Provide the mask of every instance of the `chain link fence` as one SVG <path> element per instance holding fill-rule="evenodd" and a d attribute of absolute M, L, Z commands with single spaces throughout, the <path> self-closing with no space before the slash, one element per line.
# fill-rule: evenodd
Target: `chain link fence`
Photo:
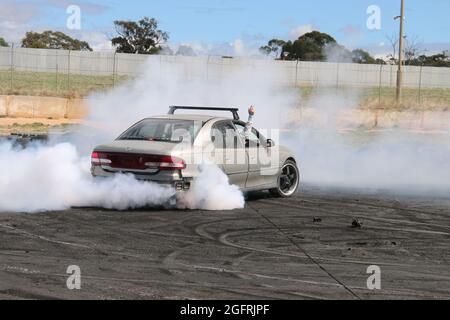
<path fill-rule="evenodd" d="M 315 90 L 324 87 L 340 90 L 357 88 L 363 104 L 372 107 L 382 107 L 394 104 L 397 72 L 397 65 L 367 65 L 361 64 L 295 61 L 277 61 L 261 59 L 232 58 L 209 56 L 197 57 L 125 54 L 113 52 L 87 52 L 63 50 L 19 48 L 13 46 L 0 48 L 0 94 L 61 96 L 68 97 L 83 97 L 92 92 L 106 90 L 126 80 L 138 76 L 145 68 L 145 64 L 149 59 L 154 62 L 155 72 L 163 72 L 175 67 L 186 75 L 188 79 L 201 79 L 212 80 L 222 78 L 247 67 L 283 74 L 278 81 L 280 86 L 297 87 L 306 96 Z M 450 108 L 450 68 L 421 67 L 405 66 L 404 77 L 403 104 L 412 107 Z"/>

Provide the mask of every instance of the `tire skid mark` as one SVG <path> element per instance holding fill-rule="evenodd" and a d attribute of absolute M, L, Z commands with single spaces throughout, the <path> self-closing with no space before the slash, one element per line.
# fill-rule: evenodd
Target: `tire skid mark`
<path fill-rule="evenodd" d="M 257 289 L 249 290 L 245 292 L 237 290 L 232 290 L 228 289 L 224 291 L 241 294 L 243 296 L 248 300 L 249 296 L 254 297 L 254 299 L 286 299 L 286 296 L 293 298 L 299 298 L 320 300 L 324 300 L 326 298 L 311 295 L 304 293 L 289 291 L 282 291 L 272 287 L 266 285 L 262 285 L 265 291 L 269 291 L 274 293 L 277 295 L 264 295 L 260 292 L 254 293 L 248 293 L 256 290 Z"/>
<path fill-rule="evenodd" d="M 234 259 L 231 264 L 234 268 L 238 267 L 243 261 L 249 258 L 255 254 L 253 252 L 249 252 L 239 256 Z M 251 279 L 249 276 L 241 274 L 241 275 L 238 276 L 242 278 L 242 279 L 247 280 Z"/>
<path fill-rule="evenodd" d="M 297 278 L 273 276 L 269 275 L 238 270 L 217 267 L 211 266 L 195 265 L 182 263 L 177 263 L 182 266 L 196 269 L 201 270 L 207 270 L 217 272 L 234 273 L 241 274 L 252 277 L 265 279 L 270 280 L 277 280 L 287 282 L 293 282 L 313 285 L 333 287 L 339 288 L 342 287 L 340 284 L 333 282 L 334 283 L 326 282 L 314 281 L 298 279 Z M 383 289 L 380 294 L 396 295 L 403 294 L 407 294 L 411 296 L 419 296 L 431 298 L 438 296 L 432 295 L 423 294 L 419 292 L 411 290 L 405 289 Z M 297 294 L 308 298 L 319 299 L 324 299 L 324 297 L 310 295 L 306 295 L 302 293 Z M 350 288 L 356 290 L 361 290 L 367 292 L 367 288 L 358 286 L 347 286 Z M 271 287 L 266 284 L 261 284 L 265 287 Z"/>
<path fill-rule="evenodd" d="M 393 219 L 378 217 L 364 216 L 364 219 L 368 220 L 381 221 L 392 223 L 401 223 L 415 225 L 423 225 L 447 229 L 450 229 L 450 226 L 439 225 L 427 223 L 419 222 L 414 222 L 406 220 Z M 307 207 L 307 211 L 308 210 L 319 212 L 327 214 L 331 214 L 340 216 L 355 217 L 355 214 L 349 214 L 342 212 L 337 212 L 324 209 L 314 208 Z M 306 209 L 300 206 L 289 204 L 283 204 L 284 206 L 293 208 L 298 209 Z M 450 233 L 442 232 L 442 234 L 446 235 L 450 235 Z M 264 200 L 259 201 L 269 204 L 271 204 Z M 439 231 L 429 231 L 432 232 L 441 232 Z M 277 205 L 282 203 L 276 202 Z M 415 230 L 416 233 L 420 231 Z"/>
<path fill-rule="evenodd" d="M 249 276 L 271 280 L 277 280 L 289 282 L 296 282 L 305 284 L 318 285 L 334 287 L 340 287 L 340 285 L 335 283 L 324 282 L 304 280 L 292 278 L 287 278 L 256 273 L 246 271 L 236 270 L 225 268 L 220 267 L 208 266 L 189 264 L 178 262 L 177 264 L 184 267 L 191 268 L 198 270 L 204 270 L 218 272 L 222 273 L 241 274 Z"/>
<path fill-rule="evenodd" d="M 230 231 L 232 232 L 227 232 L 220 235 L 219 240 L 223 244 L 244 250 L 256 252 L 267 253 L 282 256 L 300 258 L 308 258 L 304 254 L 296 252 L 297 253 L 290 253 L 272 249 L 268 249 L 253 247 L 248 245 L 244 245 L 229 241 L 227 238 L 231 236 L 242 235 L 240 231 Z M 420 265 L 406 264 L 395 263 L 381 262 L 368 261 L 358 260 L 352 260 L 332 258 L 328 258 L 317 256 L 312 256 L 315 258 L 323 261 L 340 263 L 359 264 L 365 265 L 369 264 L 373 264 L 383 266 L 413 267 L 420 267 Z M 268 230 L 262 230 L 265 232 Z"/>
<path fill-rule="evenodd" d="M 239 289 L 256 290 L 256 287 L 247 287 L 240 285 L 238 287 L 230 286 L 214 283 L 210 283 L 202 282 L 204 283 L 182 282 L 177 282 L 164 280 L 146 279 L 131 278 L 117 277 L 109 277 L 93 275 L 86 275 L 84 272 L 83 279 L 97 280 L 102 281 L 111 281 L 124 282 L 137 283 L 150 284 L 148 283 L 156 284 L 160 284 L 165 287 L 167 286 L 178 287 L 197 287 L 209 289 L 213 289 L 234 290 Z M 8 270 L 3 268 L 4 271 L 9 272 L 15 274 L 25 274 L 39 276 L 43 276 L 61 278 L 66 279 L 68 274 L 54 273 L 42 272 L 35 270 L 28 272 L 19 268 L 15 270 Z"/>
<path fill-rule="evenodd" d="M 381 208 L 384 209 L 393 210 L 397 212 L 397 213 L 402 212 L 410 212 L 414 213 L 430 215 L 432 218 L 441 217 L 445 219 L 449 218 L 450 214 L 444 214 L 437 212 L 431 212 L 417 209 L 413 208 L 405 208 L 398 206 L 392 206 L 381 204 L 377 204 L 361 201 L 354 201 L 347 199 L 338 199 L 333 201 L 314 198 L 309 199 L 304 199 L 298 200 L 296 199 L 291 202 L 298 202 L 309 203 L 314 205 L 321 204 L 326 204 L 334 207 L 337 203 L 344 206 L 355 206 L 362 207 L 360 206 L 371 207 L 377 209 Z M 407 216 L 410 218 L 412 216 Z M 417 223 L 422 223 L 418 221 Z"/>
<path fill-rule="evenodd" d="M 302 247 L 296 242 L 277 225 L 271 220 L 261 213 L 256 209 L 250 206 L 251 209 L 257 214 L 266 220 L 270 224 L 277 229 L 277 231 L 285 237 L 292 244 L 298 249 L 315 265 L 332 279 L 341 287 L 347 292 L 349 293 L 355 298 L 361 300 L 360 296 L 353 291 L 350 287 L 340 280 L 326 268 L 322 265 Z"/>
<path fill-rule="evenodd" d="M 185 231 L 190 231 L 184 224 L 186 220 L 190 220 L 193 217 L 185 217 L 184 219 L 168 220 L 167 218 L 163 218 L 156 216 L 151 216 L 151 218 L 157 220 L 165 222 L 165 223 L 147 227 L 147 230 L 159 229 L 173 226 L 177 226 L 181 227 Z M 92 228 L 93 226 L 91 222 L 80 219 L 74 219 L 74 215 L 70 215 L 69 219 L 67 216 L 63 217 L 67 220 L 81 224 Z M 103 228 L 106 227 L 110 230 L 119 231 L 123 231 L 123 228 L 119 227 L 112 226 L 106 225 L 102 225 Z M 141 230 L 131 229 L 134 233 L 136 231 L 143 232 Z M 106 219 L 111 216 L 105 215 Z M 133 220 L 132 223 L 136 223 Z M 82 215 L 77 215 L 80 216 Z"/>
<path fill-rule="evenodd" d="M 139 212 L 139 217 L 129 219 L 133 211 L 125 212 L 124 219 L 119 215 L 117 219 L 105 212 L 99 222 L 95 215 L 85 211 L 72 215 L 66 211 L 61 213 L 45 215 L 41 224 L 38 215 L 23 216 L 24 222 L 29 221 L 40 227 L 47 236 L 32 233 L 5 222 L 0 227 L 7 229 L 11 239 L 16 238 L 12 233 L 45 241 L 94 250 L 85 240 L 91 240 L 108 254 L 133 258 L 136 268 L 128 270 L 122 267 L 128 262 L 111 258 L 120 264 L 113 274 L 83 275 L 91 281 L 113 281 L 134 283 L 136 288 L 151 289 L 153 283 L 156 291 L 169 287 L 168 292 L 184 292 L 182 296 L 207 296 L 220 290 L 234 295 L 264 298 L 290 298 L 325 299 L 343 294 L 338 284 L 315 272 L 306 279 L 289 267 L 281 274 L 272 274 L 271 263 L 261 265 L 261 272 L 252 272 L 252 263 L 263 261 L 264 257 L 282 256 L 294 259 L 285 259 L 295 267 L 298 260 L 309 258 L 292 246 L 282 245 L 272 246 L 273 242 L 280 244 L 282 238 L 274 238 L 275 226 L 268 227 L 267 221 L 251 212 L 236 211 L 215 216 L 203 211 L 193 211 L 179 219 L 176 214 L 164 215 L 164 212 Z M 374 228 L 370 223 L 361 230 L 370 232 L 350 232 L 347 241 L 345 235 L 334 240 L 308 239 L 293 239 L 307 249 L 309 245 L 320 244 L 318 249 L 312 249 L 311 258 L 347 270 L 350 264 L 397 267 L 393 276 L 406 284 L 407 289 L 383 289 L 373 294 L 364 287 L 348 286 L 366 298 L 386 295 L 434 298 L 449 297 L 448 292 L 430 286 L 450 279 L 445 273 L 446 261 L 430 270 L 439 273 L 426 273 L 428 259 L 415 257 L 410 261 L 399 257 L 394 260 L 419 263 L 415 264 L 385 263 L 363 261 L 364 256 L 351 254 L 344 258 L 337 254 L 327 255 L 327 247 L 320 247 L 325 242 L 345 242 L 366 241 L 354 238 L 374 234 L 367 241 L 380 241 L 393 234 L 388 240 L 411 242 L 412 249 L 430 247 L 429 238 L 443 239 L 439 247 L 433 246 L 435 254 L 446 248 L 448 223 L 443 226 L 425 221 L 415 222 L 413 217 L 406 216 L 407 212 L 434 215 L 415 209 L 408 209 L 372 204 L 361 213 L 360 218 L 379 222 Z M 329 239 L 334 228 L 350 227 L 343 219 L 357 216 L 366 204 L 360 202 L 346 203 L 340 199 L 319 202 L 295 198 L 282 201 L 267 199 L 247 201 L 247 207 L 256 211 L 252 206 L 260 209 L 262 213 L 275 222 L 287 226 L 280 229 L 289 237 L 294 237 L 293 232 L 300 230 L 301 235 L 308 228 L 315 234 L 324 226 Z M 66 224 L 81 226 L 81 233 L 63 235 L 87 237 L 82 243 L 60 241 L 52 238 L 54 228 Z M 145 244 L 161 240 L 165 237 L 169 238 L 170 243 L 161 242 L 163 251 L 157 250 L 158 255 L 149 254 Z M 316 211 L 323 213 L 335 221 L 325 219 L 318 225 L 311 222 Z M 35 270 L 28 270 L 29 277 L 37 277 L 41 275 L 56 276 L 67 278 L 67 274 L 40 273 Z M 385 210 L 393 210 L 396 218 L 372 217 L 370 213 L 376 213 L 371 207 L 380 209 L 379 215 L 392 214 Z M 211 246 L 212 259 L 202 259 L 201 249 Z M 145 278 L 154 276 L 156 269 L 170 273 L 169 279 L 162 274 L 154 280 Z M 72 252 L 63 247 L 56 247 L 67 259 Z M 96 256 L 89 252 L 84 262 L 92 264 Z M 300 281 L 317 280 L 326 284 L 303 283 L 291 280 L 296 278 Z M 10 266 L 8 273 L 28 273 Z M 299 292 L 289 282 L 304 284 Z M 219 261 L 213 251 L 226 252 Z M 419 290 L 424 283 L 428 289 L 423 294 Z M 305 260 L 305 270 L 310 270 L 310 262 Z M 383 252 L 378 259 L 389 261 Z M 115 233 L 115 238 L 108 239 L 108 232 Z M 310 224 L 296 219 L 312 219 Z M 327 283 L 334 285 L 325 290 Z M 6 260 L 16 261 L 13 257 L 9 259 L 4 255 Z M 125 223 L 125 228 L 116 226 Z M 27 259 L 27 255 L 16 254 Z M 199 276 L 193 276 L 197 269 Z M 217 272 L 218 278 L 211 278 Z M 291 207 L 298 210 L 285 210 Z M 221 278 L 220 273 L 228 275 Z M 52 248 L 46 244 L 43 248 Z M 262 236 L 267 233 L 267 240 Z M 326 209 L 330 204 L 330 212 Z"/>
<path fill-rule="evenodd" d="M 45 241 L 53 243 L 62 245 L 75 247 L 87 249 L 95 249 L 91 247 L 86 245 L 71 242 L 61 241 L 53 239 L 40 235 L 31 233 L 22 229 L 18 229 L 18 228 L 0 223 L 0 227 L 11 230 L 16 233 L 32 238 L 36 238 Z"/>
<path fill-rule="evenodd" d="M 243 230 L 238 231 L 232 231 L 218 236 L 218 241 L 225 245 L 255 252 L 267 253 L 272 254 L 300 258 L 306 258 L 305 255 L 283 252 L 278 250 L 257 248 L 234 243 L 227 240 L 228 237 L 232 235 L 239 235 Z M 323 261 L 340 263 L 363 264 L 361 265 L 374 264 L 384 266 L 414 267 L 420 267 L 417 265 L 396 263 L 380 262 L 357 260 L 340 259 L 332 258 L 328 258 L 317 256 L 313 256 L 313 258 Z M 211 240 L 216 240 L 216 237 L 215 237 L 204 230 L 205 227 L 214 224 L 245 220 L 257 220 L 254 218 L 235 218 L 211 221 L 198 225 L 195 229 L 196 233 Z M 270 229 L 275 229 L 273 228 L 256 228 L 250 231 L 265 232 Z M 296 215 L 289 215 L 288 218 L 303 218 L 303 217 Z M 411 232 L 423 232 L 420 230 L 405 230 Z M 390 231 L 402 231 L 405 229 L 396 229 Z M 376 227 L 379 229 L 386 229 L 381 227 Z M 429 233 L 426 230 L 425 233 Z"/>
<path fill-rule="evenodd" d="M 86 245 L 69 242 L 61 241 L 48 238 L 47 237 L 31 233 L 27 231 L 10 226 L 0 223 L 0 227 L 2 227 L 11 230 L 16 233 L 28 237 L 32 238 L 36 238 L 44 241 L 61 245 L 69 246 L 77 248 L 88 249 L 99 253 L 106 256 L 109 255 L 115 255 L 123 257 L 132 258 L 140 260 L 149 260 L 145 256 L 141 255 L 134 255 L 130 253 L 126 253 L 118 251 L 105 251 L 98 248 Z"/>

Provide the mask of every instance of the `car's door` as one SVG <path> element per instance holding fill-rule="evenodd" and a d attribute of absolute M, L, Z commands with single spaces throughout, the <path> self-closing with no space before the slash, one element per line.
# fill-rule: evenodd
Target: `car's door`
<path fill-rule="evenodd" d="M 249 172 L 246 184 L 246 188 L 253 188 L 273 184 L 274 180 L 274 175 L 270 172 L 271 164 L 271 148 L 268 148 L 266 138 L 257 130 L 253 127 L 248 134 L 248 141 L 245 141 L 245 128 L 246 122 L 235 120 L 233 122 L 237 130 L 245 145 L 249 160 Z"/>
<path fill-rule="evenodd" d="M 230 183 L 238 185 L 240 188 L 244 188 L 245 186 L 249 169 L 249 162 L 247 153 L 238 133 L 231 120 L 223 120 L 215 123 L 212 127 L 211 134 L 211 138 L 214 145 L 215 161 L 220 163 L 224 171 L 229 176 Z"/>

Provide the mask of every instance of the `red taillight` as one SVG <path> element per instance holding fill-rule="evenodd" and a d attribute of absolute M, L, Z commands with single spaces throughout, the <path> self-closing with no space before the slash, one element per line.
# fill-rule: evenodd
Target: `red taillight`
<path fill-rule="evenodd" d="M 103 164 L 111 164 L 111 160 L 108 158 L 108 154 L 94 151 L 91 155 L 91 164 L 94 166 L 99 166 Z"/>
<path fill-rule="evenodd" d="M 99 166 L 100 164 L 100 160 L 99 153 L 94 151 L 93 153 L 92 151 L 91 158 L 91 164 L 94 166 Z"/>
<path fill-rule="evenodd" d="M 186 169 L 186 164 L 184 160 L 180 158 L 164 155 L 154 155 L 136 154 L 107 152 L 101 152 L 93 151 L 91 157 L 91 162 L 92 166 L 97 166 L 106 165 L 113 168 L 122 169 L 127 169 L 144 170 L 148 169 L 171 170 Z"/>
<path fill-rule="evenodd" d="M 145 162 L 145 165 L 150 168 L 157 168 L 161 170 L 173 170 L 184 169 L 186 168 L 186 164 L 183 159 L 177 158 L 178 157 L 166 156 L 154 156 L 154 159 L 151 159 L 152 161 Z"/>

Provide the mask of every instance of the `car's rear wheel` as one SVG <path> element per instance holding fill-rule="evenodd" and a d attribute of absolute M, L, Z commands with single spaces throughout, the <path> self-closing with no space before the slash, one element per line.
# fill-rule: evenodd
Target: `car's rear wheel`
<path fill-rule="evenodd" d="M 295 162 L 291 160 L 287 160 L 283 165 L 280 171 L 277 181 L 277 187 L 269 190 L 272 195 L 278 197 L 289 197 L 293 195 L 297 191 L 299 184 L 299 170 Z"/>

